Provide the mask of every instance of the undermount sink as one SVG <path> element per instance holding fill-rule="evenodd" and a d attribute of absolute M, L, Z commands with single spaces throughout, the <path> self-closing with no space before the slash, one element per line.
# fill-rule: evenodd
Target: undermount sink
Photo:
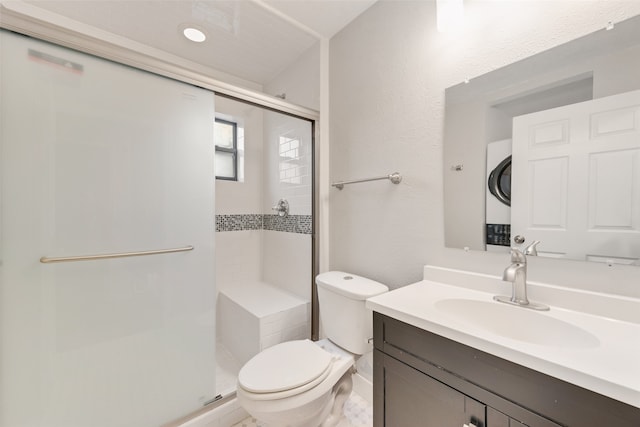
<path fill-rule="evenodd" d="M 581 328 L 565 321 L 549 316 L 548 312 L 544 313 L 528 310 L 519 307 L 502 304 L 498 302 L 456 298 L 446 299 L 435 302 L 435 307 L 444 314 L 496 335 L 532 344 L 560 347 L 587 348 L 598 347 L 601 343 L 596 336 Z"/>

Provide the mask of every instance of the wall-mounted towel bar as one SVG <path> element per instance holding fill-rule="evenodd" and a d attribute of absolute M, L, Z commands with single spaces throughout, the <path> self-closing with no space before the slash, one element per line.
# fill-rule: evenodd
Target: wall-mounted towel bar
<path fill-rule="evenodd" d="M 334 183 L 331 185 L 341 190 L 344 188 L 344 185 L 373 181 L 379 180 L 383 180 L 388 179 L 394 184 L 398 184 L 402 181 L 402 176 L 397 172 L 387 175 L 378 177 L 355 180 L 347 181 L 342 181 Z"/>
<path fill-rule="evenodd" d="M 70 262 L 95 260 L 116 258 L 140 256 L 152 255 L 179 252 L 190 251 L 195 248 L 192 246 L 185 246 L 185 247 L 166 249 L 144 251 L 117 253 L 76 256 L 62 257 L 44 257 L 40 258 L 40 263 L 47 263 Z"/>

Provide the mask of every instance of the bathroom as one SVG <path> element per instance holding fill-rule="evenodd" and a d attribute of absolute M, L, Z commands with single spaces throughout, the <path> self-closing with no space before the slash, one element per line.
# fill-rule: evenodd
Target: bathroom
<path fill-rule="evenodd" d="M 321 113 L 315 135 L 317 194 L 314 208 L 317 224 L 315 259 L 306 255 L 296 262 L 317 263 L 316 272 L 343 270 L 376 280 L 394 289 L 419 281 L 425 264 L 466 269 L 492 275 L 500 274 L 508 262 L 508 255 L 446 247 L 444 234 L 443 151 L 445 89 L 459 83 L 603 28 L 611 21 L 616 23 L 640 14 L 640 3 L 625 1 L 569 1 L 493 2 L 465 1 L 465 28 L 463 32 L 437 33 L 435 1 L 376 1 L 338 33 L 322 37 L 296 64 L 267 87 L 254 89 L 273 95 L 285 94 L 286 101 Z M 639 298 L 640 271 L 634 267 L 540 259 L 532 259 L 529 271 L 532 280 Z M 403 175 L 401 184 L 374 183 L 350 186 L 341 191 L 330 186 L 331 182 L 388 174 L 397 171 Z M 216 210 L 218 214 L 268 214 L 282 196 L 274 194 L 265 197 L 255 211 Z M 252 239 L 252 231 L 218 232 L 215 239 L 240 238 L 240 233 Z M 220 73 L 213 75 L 219 80 L 241 85 L 237 77 Z M 311 278 L 307 278 L 306 291 L 310 292 Z"/>

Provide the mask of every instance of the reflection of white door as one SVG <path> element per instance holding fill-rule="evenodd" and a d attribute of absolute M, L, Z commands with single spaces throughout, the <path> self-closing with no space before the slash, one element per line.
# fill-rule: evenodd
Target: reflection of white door
<path fill-rule="evenodd" d="M 539 251 L 541 255 L 574 259 L 631 263 L 640 259 L 640 90 L 543 111 L 514 118 L 512 172 L 512 235 L 524 235 L 528 241 L 541 240 Z"/>

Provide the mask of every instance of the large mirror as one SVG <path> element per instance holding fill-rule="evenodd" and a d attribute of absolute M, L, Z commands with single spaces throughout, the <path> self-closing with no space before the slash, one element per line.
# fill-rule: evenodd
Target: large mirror
<path fill-rule="evenodd" d="M 523 236 L 527 244 L 539 239 L 538 253 L 542 256 L 600 262 L 640 265 L 640 15 L 508 66 L 446 89 L 444 169 L 445 241 L 447 247 L 507 252 L 517 236 Z"/>

